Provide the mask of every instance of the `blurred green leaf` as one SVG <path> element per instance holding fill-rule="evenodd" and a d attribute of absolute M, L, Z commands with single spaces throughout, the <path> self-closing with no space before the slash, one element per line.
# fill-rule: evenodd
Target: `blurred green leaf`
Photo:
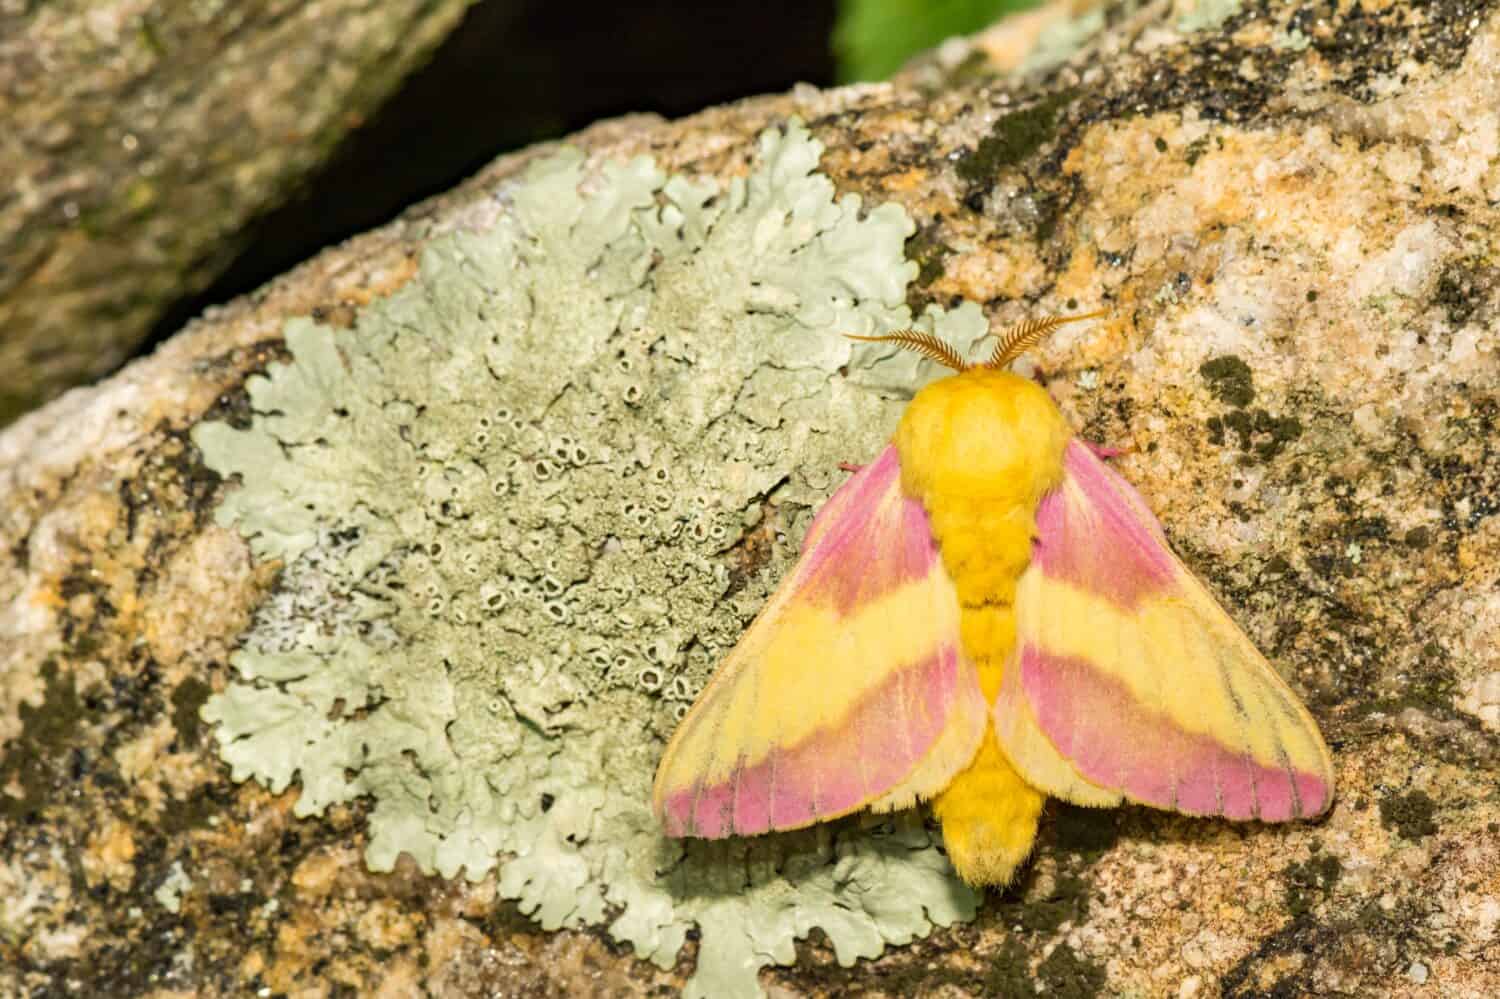
<path fill-rule="evenodd" d="M 950 36 L 968 34 L 983 28 L 1005 14 L 1034 7 L 1039 0 L 840 0 L 833 41 L 840 79 L 846 82 L 883 79 L 894 73 L 908 58 L 939 43 Z"/>

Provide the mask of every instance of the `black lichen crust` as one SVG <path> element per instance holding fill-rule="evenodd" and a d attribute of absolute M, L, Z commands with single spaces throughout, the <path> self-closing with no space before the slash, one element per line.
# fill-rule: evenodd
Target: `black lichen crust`
<path fill-rule="evenodd" d="M 1438 826 L 1434 819 L 1438 805 L 1425 791 L 1416 790 L 1383 798 L 1379 801 L 1379 811 L 1382 825 L 1399 833 L 1405 839 L 1418 840 L 1437 833 Z"/>

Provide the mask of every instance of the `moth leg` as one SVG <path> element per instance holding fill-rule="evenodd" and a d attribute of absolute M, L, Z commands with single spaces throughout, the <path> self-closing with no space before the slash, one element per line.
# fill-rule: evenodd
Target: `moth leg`
<path fill-rule="evenodd" d="M 859 464 L 844 462 L 840 462 L 837 467 L 841 470 L 852 473 L 856 473 L 862 470 L 866 466 Z"/>
<path fill-rule="evenodd" d="M 1131 453 L 1135 450 L 1132 446 L 1116 447 L 1098 444 L 1079 437 L 1079 441 L 1091 451 L 1097 457 L 1104 460 Z"/>

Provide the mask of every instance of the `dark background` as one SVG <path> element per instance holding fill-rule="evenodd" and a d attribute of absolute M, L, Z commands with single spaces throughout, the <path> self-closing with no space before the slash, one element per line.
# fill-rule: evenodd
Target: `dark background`
<path fill-rule="evenodd" d="M 207 307 L 249 291 L 329 245 L 386 222 L 415 201 L 448 189 L 501 153 L 540 140 L 566 135 L 602 118 L 643 110 L 676 117 L 741 97 L 784 90 L 802 80 L 822 87 L 834 83 L 832 46 L 835 0 L 740 0 L 705 5 L 672 0 L 602 3 L 525 0 L 480 0 L 433 58 L 374 119 L 359 129 L 296 199 L 256 224 L 253 242 L 218 280 L 200 294 L 179 303 L 154 328 L 147 351 Z"/>

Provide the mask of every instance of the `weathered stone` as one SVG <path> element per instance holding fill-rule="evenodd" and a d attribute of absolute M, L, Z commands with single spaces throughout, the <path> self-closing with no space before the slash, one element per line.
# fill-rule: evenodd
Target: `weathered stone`
<path fill-rule="evenodd" d="M 0 426 L 72 385 L 110 371 L 127 358 L 173 302 L 208 285 L 247 242 L 247 222 L 282 203 L 449 33 L 472 0 L 349 0 L 311 5 L 269 1 L 223 5 L 77 1 L 0 6 L 0 174 L 8 188 L 0 219 Z"/>
<path fill-rule="evenodd" d="M 1050 993 L 1480 995 L 1500 993 L 1500 810 L 1495 678 L 1500 672 L 1500 490 L 1497 235 L 1500 231 L 1500 16 L 1489 2 L 1309 8 L 1272 2 L 1205 4 L 1202 10 L 1110 8 L 1102 18 L 1068 21 L 1061 8 L 992 29 L 963 56 L 950 47 L 890 84 L 760 99 L 667 125 L 645 117 L 601 125 L 571 139 L 595 168 L 649 151 L 664 170 L 720 179 L 748 171 L 760 130 L 798 114 L 826 146 L 821 169 L 870 206 L 895 201 L 916 221 L 921 270 L 910 304 L 980 302 L 997 325 L 1043 310 L 1109 305 L 1108 322 L 1063 331 L 1028 361 L 1088 437 L 1133 448 L 1117 464 L 1146 494 L 1176 546 L 1310 704 L 1334 750 L 1340 798 L 1319 824 L 1240 826 L 1135 809 L 1049 812 L 1036 859 L 1013 890 L 989 899 L 976 919 L 845 969 L 819 936 L 800 946 L 797 965 L 760 976 L 780 994 L 1011 995 L 1044 985 Z M 370 809 L 358 801 L 298 820 L 298 793 L 230 783 L 198 706 L 235 679 L 227 661 L 280 577 L 211 513 L 235 487 L 205 469 L 189 432 L 207 419 L 249 425 L 246 377 L 288 357 L 281 329 L 290 316 L 351 326 L 367 305 L 413 279 L 420 249 L 446 232 L 488 229 L 507 206 L 494 196 L 546 149 L 505 158 L 461 188 L 221 309 L 103 385 L 62 398 L 0 435 L 0 844 L 0 949 L 7 992 L 81 984 L 106 994 L 189 988 L 209 993 L 431 989 L 442 994 L 644 994 L 678 986 L 691 970 L 694 945 L 665 973 L 582 930 L 543 935 L 499 896 L 495 879 L 442 881 L 403 860 L 387 875 L 363 867 Z M 724 552 L 725 571 L 762 587 L 796 540 L 765 537 L 747 515 L 746 543 Z M 1035 55 L 1027 76 L 995 75 L 1019 51 Z M 779 404 L 746 391 L 768 419 Z"/>

